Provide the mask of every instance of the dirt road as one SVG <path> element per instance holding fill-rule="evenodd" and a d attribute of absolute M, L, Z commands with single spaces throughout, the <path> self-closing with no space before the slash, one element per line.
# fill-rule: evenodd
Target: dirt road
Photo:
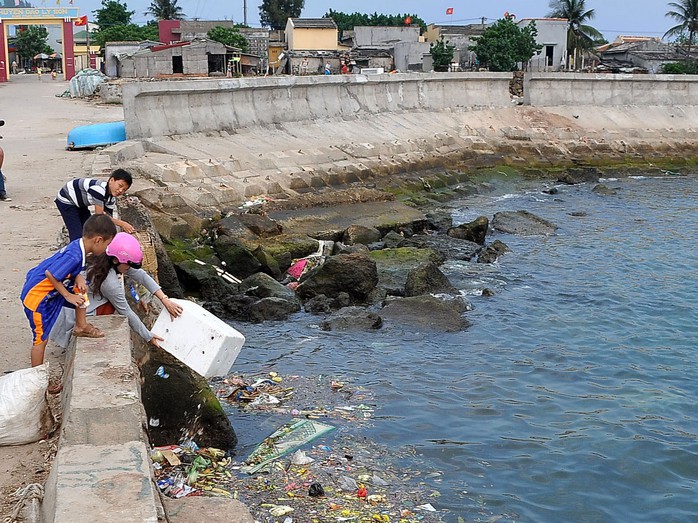
<path fill-rule="evenodd" d="M 0 118 L 7 122 L 0 130 L 0 146 L 5 150 L 5 161 L 2 169 L 7 178 L 7 194 L 12 201 L 0 202 L 0 321 L 2 326 L 0 346 L 0 373 L 30 366 L 31 333 L 18 297 L 27 271 L 54 251 L 59 229 L 63 223 L 53 202 L 60 185 L 73 178 L 89 175 L 95 151 L 69 151 L 65 150 L 67 134 L 73 127 L 92 123 L 123 120 L 122 106 L 106 106 L 83 100 L 56 97 L 68 89 L 68 83 L 45 75 L 41 81 L 34 75 L 16 75 L 7 83 L 0 83 Z M 9 513 L 9 495 L 19 487 L 34 482 L 43 483 L 48 470 L 44 463 L 44 455 L 49 448 L 46 442 L 14 447 L 0 447 L 0 521 Z M 60 365 L 60 355 L 51 353 L 49 359 L 50 363 Z"/>

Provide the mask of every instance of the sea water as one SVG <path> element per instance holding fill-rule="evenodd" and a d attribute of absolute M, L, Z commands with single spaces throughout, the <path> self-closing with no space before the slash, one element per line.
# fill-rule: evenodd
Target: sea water
<path fill-rule="evenodd" d="M 518 236 L 496 233 L 487 238 L 503 240 L 512 250 L 493 265 L 448 261 L 442 269 L 474 306 L 466 315 L 472 326 L 460 333 L 430 333 L 407 326 L 387 324 L 379 331 L 355 333 L 322 332 L 318 327 L 320 317 L 299 313 L 286 322 L 269 322 L 261 325 L 235 324 L 248 339 L 232 371 L 250 374 L 272 371 L 309 376 L 342 376 L 372 392 L 376 410 L 370 424 L 355 426 L 358 435 L 396 450 L 411 448 L 420 467 L 431 472 L 428 489 L 441 495 L 427 500 L 449 521 L 552 522 L 685 522 L 698 520 L 698 251 L 695 240 L 698 229 L 698 176 L 667 176 L 604 181 L 618 193 L 602 196 L 591 191 L 592 185 L 561 186 L 555 196 L 542 193 L 543 182 L 514 182 L 502 190 L 450 203 L 455 224 L 507 210 L 527 210 L 558 225 L 553 236 Z M 239 437 L 242 456 L 289 416 L 266 414 L 251 416 L 234 411 L 231 416 Z M 485 286 L 496 292 L 491 298 L 479 295 Z"/>

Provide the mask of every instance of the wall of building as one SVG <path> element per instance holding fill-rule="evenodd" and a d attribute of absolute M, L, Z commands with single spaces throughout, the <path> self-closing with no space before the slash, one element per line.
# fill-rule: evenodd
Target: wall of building
<path fill-rule="evenodd" d="M 357 26 L 353 28 L 355 32 L 354 43 L 355 47 L 372 47 L 384 45 L 392 45 L 398 42 L 419 42 L 420 28 L 411 26 L 399 27 L 373 26 Z"/>
<path fill-rule="evenodd" d="M 269 30 L 258 28 L 240 28 L 240 33 L 244 35 L 248 43 L 247 53 L 262 57 L 265 61 L 268 59 L 269 51 Z"/>
<path fill-rule="evenodd" d="M 338 35 L 335 29 L 294 28 L 293 30 L 287 31 L 286 35 L 288 39 L 288 50 L 334 50 L 338 49 Z"/>
<path fill-rule="evenodd" d="M 688 75 L 655 75 L 560 73 L 533 73 L 525 75 L 524 83 L 524 104 L 541 107 L 550 106 L 664 106 L 696 105 L 698 101 L 698 78 Z"/>
<path fill-rule="evenodd" d="M 130 53 L 138 51 L 140 47 L 138 42 L 133 42 L 113 43 L 107 42 L 105 46 L 105 74 L 108 76 L 115 77 L 119 76 L 119 62 L 116 57 L 117 54 Z"/>
<path fill-rule="evenodd" d="M 542 19 L 523 19 L 518 22 L 519 27 L 526 27 L 531 21 L 535 21 L 536 28 L 538 32 L 536 39 L 537 43 L 543 45 L 541 53 L 533 56 L 528 65 L 528 69 L 533 72 L 546 72 L 559 71 L 564 68 L 566 62 L 567 52 L 567 30 L 568 22 L 564 19 Z M 546 46 L 551 46 L 553 51 L 551 65 L 548 65 L 546 58 Z"/>
<path fill-rule="evenodd" d="M 430 50 L 430 44 L 426 42 L 397 42 L 394 47 L 394 64 L 396 69 L 401 72 L 416 71 L 423 71 L 423 63 L 424 55 L 429 54 Z"/>

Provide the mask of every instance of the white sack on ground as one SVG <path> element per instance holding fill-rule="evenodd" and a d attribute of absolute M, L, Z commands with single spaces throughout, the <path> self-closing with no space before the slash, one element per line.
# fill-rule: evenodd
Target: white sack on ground
<path fill-rule="evenodd" d="M 33 442 L 45 437 L 53 428 L 53 419 L 46 399 L 46 395 L 49 379 L 48 363 L 36 367 L 19 370 L 0 377 L 0 445 L 15 445 Z"/>

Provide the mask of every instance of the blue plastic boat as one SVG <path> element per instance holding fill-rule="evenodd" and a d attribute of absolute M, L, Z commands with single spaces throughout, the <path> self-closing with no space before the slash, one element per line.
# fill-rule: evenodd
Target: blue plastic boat
<path fill-rule="evenodd" d="M 68 134 L 67 141 L 67 149 L 70 150 L 101 147 L 124 141 L 126 140 L 125 125 L 125 121 L 118 121 L 80 126 L 72 129 Z"/>

